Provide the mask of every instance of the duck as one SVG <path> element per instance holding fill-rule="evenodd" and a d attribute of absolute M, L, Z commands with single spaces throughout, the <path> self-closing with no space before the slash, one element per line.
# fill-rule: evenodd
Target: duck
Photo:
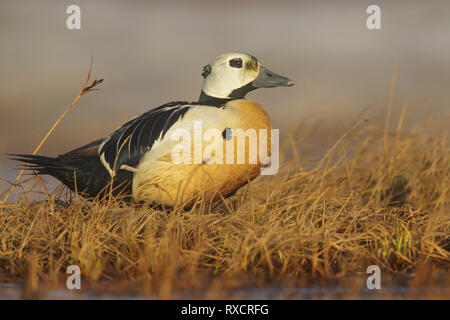
<path fill-rule="evenodd" d="M 173 101 L 152 109 L 128 121 L 107 136 L 55 157 L 25 154 L 14 154 L 12 159 L 27 164 L 27 168 L 36 174 L 53 176 L 74 192 L 88 198 L 96 198 L 112 194 L 126 201 L 168 207 L 182 206 L 187 209 L 191 207 L 200 200 L 212 203 L 228 197 L 260 175 L 263 168 L 267 166 L 267 156 L 271 156 L 273 140 L 271 119 L 261 105 L 245 98 L 248 93 L 259 88 L 287 87 L 294 86 L 295 82 L 268 69 L 254 56 L 248 53 L 232 52 L 220 55 L 202 68 L 203 81 L 199 98 L 195 102 L 181 101 Z M 263 157 L 260 149 L 243 144 L 238 147 L 233 135 L 238 129 L 242 132 L 255 132 L 258 143 L 266 142 L 267 154 Z M 174 161 L 174 150 L 180 149 L 180 137 L 187 136 L 185 143 L 188 162 Z M 216 148 L 204 144 L 205 136 L 200 139 L 200 147 L 191 139 L 206 134 L 208 130 Z M 243 152 L 246 161 L 238 161 L 238 152 Z M 256 161 L 248 161 L 256 151 Z M 202 158 L 208 146 L 211 152 Z M 196 154 L 200 154 L 198 161 L 192 161 Z"/>

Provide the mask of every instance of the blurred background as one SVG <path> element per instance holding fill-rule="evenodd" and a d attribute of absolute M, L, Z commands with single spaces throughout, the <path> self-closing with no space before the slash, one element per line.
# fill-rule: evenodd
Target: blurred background
<path fill-rule="evenodd" d="M 306 118 L 328 124 L 316 135 L 326 143 L 356 120 L 365 116 L 371 123 L 382 122 L 387 107 L 394 62 L 398 61 L 398 72 L 393 107 L 394 119 L 403 105 L 408 105 L 408 124 L 411 128 L 430 115 L 444 119 L 442 126 L 449 126 L 450 94 L 450 7 L 449 1 L 242 1 L 95 1 L 1 0 L 0 8 L 0 177 L 13 180 L 16 175 L 15 165 L 4 153 L 31 153 L 54 122 L 79 92 L 89 69 L 90 57 L 94 57 L 93 78 L 104 78 L 101 89 L 82 98 L 49 138 L 39 153 L 47 155 L 57 155 L 106 135 L 131 117 L 172 100 L 196 100 L 200 92 L 202 67 L 219 54 L 232 51 L 248 52 L 256 56 L 271 70 L 295 80 L 296 87 L 254 91 L 247 97 L 261 103 L 272 117 L 274 129 L 279 127 L 282 139 Z M 72 4 L 81 6 L 81 30 L 66 29 L 66 8 Z M 367 30 L 367 6 L 377 4 L 381 9 L 381 30 Z M 1 181 L 0 190 L 7 184 Z"/>

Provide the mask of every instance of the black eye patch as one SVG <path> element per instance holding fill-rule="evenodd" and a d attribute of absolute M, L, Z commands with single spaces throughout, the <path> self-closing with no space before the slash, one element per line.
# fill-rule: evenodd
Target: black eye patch
<path fill-rule="evenodd" d="M 241 58 L 235 58 L 231 60 L 230 59 L 229 64 L 230 66 L 236 68 L 242 68 L 243 63 Z"/>

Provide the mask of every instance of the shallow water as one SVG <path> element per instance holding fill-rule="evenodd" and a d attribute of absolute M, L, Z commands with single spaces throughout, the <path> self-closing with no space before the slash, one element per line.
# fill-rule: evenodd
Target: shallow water
<path fill-rule="evenodd" d="M 450 299 L 450 287 L 448 287 L 448 276 L 442 275 L 435 277 L 432 281 L 425 284 L 412 284 L 415 278 L 410 275 L 396 275 L 388 277 L 387 281 L 381 281 L 381 289 L 367 289 L 365 276 L 336 279 L 307 279 L 305 285 L 289 287 L 278 285 L 272 285 L 216 291 L 204 290 L 191 290 L 175 291 L 171 293 L 170 299 L 244 299 L 261 300 L 284 299 L 403 299 Z M 65 288 L 51 289 L 40 288 L 37 294 L 29 295 L 23 283 L 15 282 L 2 282 L 0 286 L 0 300 L 9 299 L 37 298 L 42 299 L 80 299 L 84 300 L 95 299 L 156 299 L 160 298 L 157 293 L 144 294 L 129 284 L 127 290 L 123 290 L 110 283 L 110 289 L 106 286 L 99 290 L 90 289 L 70 290 Z"/>

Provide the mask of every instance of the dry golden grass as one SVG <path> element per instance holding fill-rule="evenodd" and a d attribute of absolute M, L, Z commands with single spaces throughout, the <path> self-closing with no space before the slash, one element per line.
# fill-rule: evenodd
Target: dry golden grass
<path fill-rule="evenodd" d="M 65 283 L 67 266 L 75 263 L 81 267 L 83 277 L 93 286 L 100 286 L 103 280 L 124 281 L 143 292 L 163 298 L 171 297 L 176 290 L 222 290 L 247 285 L 264 285 L 276 282 L 299 286 L 305 276 L 328 278 L 347 277 L 364 274 L 368 265 L 377 264 L 383 272 L 403 274 L 420 271 L 425 274 L 445 273 L 447 280 L 450 257 L 450 161 L 448 143 L 445 132 L 438 135 L 400 133 L 402 124 L 400 120 L 398 132 L 388 134 L 384 129 L 368 126 L 364 123 L 348 131 L 317 161 L 303 157 L 297 149 L 307 142 L 293 134 L 286 140 L 280 170 L 276 176 L 261 177 L 216 207 L 211 207 L 200 200 L 190 211 L 175 209 L 167 212 L 147 207 L 139 207 L 113 200 L 90 202 L 65 192 L 60 188 L 51 194 L 39 187 L 46 200 L 38 201 L 27 200 L 27 192 L 23 192 L 17 202 L 3 206 L 0 222 L 0 281 L 26 279 L 28 291 L 36 291 L 41 281 L 61 285 Z"/>

